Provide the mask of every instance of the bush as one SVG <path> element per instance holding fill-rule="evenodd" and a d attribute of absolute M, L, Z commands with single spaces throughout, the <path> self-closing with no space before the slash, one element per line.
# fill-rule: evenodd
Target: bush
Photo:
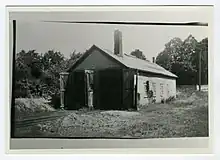
<path fill-rule="evenodd" d="M 13 90 L 14 96 L 16 98 L 24 98 L 30 96 L 28 94 L 27 85 L 26 84 L 21 82 L 16 82 L 15 80 L 14 84 L 15 82 Z"/>
<path fill-rule="evenodd" d="M 167 100 L 166 98 L 166 103 L 170 102 L 176 99 L 175 98 L 174 96 L 170 96 Z"/>
<path fill-rule="evenodd" d="M 56 110 L 49 105 L 48 104 L 47 100 L 46 100 L 42 98 L 16 98 L 15 101 L 15 105 L 13 106 L 12 107 L 14 113 L 15 119 L 22 119 L 32 116 L 37 114 L 35 113 L 42 113 L 55 111 Z"/>
<path fill-rule="evenodd" d="M 25 90 L 20 89 L 16 89 L 12 92 L 14 92 L 14 97 L 17 98 L 23 98 L 28 97 L 28 92 Z"/>

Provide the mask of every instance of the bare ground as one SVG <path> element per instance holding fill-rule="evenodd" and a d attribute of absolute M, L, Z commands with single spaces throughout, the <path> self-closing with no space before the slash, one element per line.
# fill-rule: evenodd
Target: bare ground
<path fill-rule="evenodd" d="M 148 106 L 142 106 L 139 111 L 102 111 L 98 110 L 90 111 L 85 110 L 79 111 L 69 111 L 68 115 L 59 119 L 39 124 L 38 125 L 15 130 L 15 135 L 21 137 L 87 137 L 94 138 L 92 137 L 103 138 L 153 138 L 188 137 L 204 137 L 208 136 L 208 92 L 199 92 L 181 89 L 178 93 L 178 96 L 176 100 L 165 104 L 152 104 Z"/>

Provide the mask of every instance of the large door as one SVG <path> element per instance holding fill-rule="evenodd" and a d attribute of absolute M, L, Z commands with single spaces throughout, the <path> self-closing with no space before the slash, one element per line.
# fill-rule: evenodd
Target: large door
<path fill-rule="evenodd" d="M 68 109 L 78 109 L 84 106 L 92 106 L 96 109 L 113 110 L 120 110 L 132 108 L 136 108 L 134 104 L 134 76 L 135 72 L 133 70 L 125 69 L 106 69 L 99 71 L 91 72 L 79 71 L 75 71 L 69 74 L 66 92 L 66 102 Z M 92 77 L 92 80 L 88 80 Z M 89 93 L 93 93 L 90 95 Z"/>
<path fill-rule="evenodd" d="M 98 99 L 97 108 L 102 109 L 108 110 L 112 110 L 123 109 L 123 100 L 122 96 L 123 92 L 122 91 L 123 85 L 123 81 L 122 70 L 120 69 L 106 69 L 98 72 L 98 77 L 99 81 L 98 88 Z"/>
<path fill-rule="evenodd" d="M 123 72 L 123 105 L 125 109 L 131 109 L 129 108 L 136 109 L 136 107 L 134 101 L 134 96 L 135 92 L 133 91 L 135 91 L 134 80 L 135 71 L 130 69 L 124 69 Z"/>
<path fill-rule="evenodd" d="M 86 81 L 85 72 L 83 71 L 75 71 L 70 73 L 67 82 L 66 91 L 65 95 L 66 93 L 65 99 L 67 106 L 68 109 L 78 109 L 86 105 L 86 98 L 87 100 L 86 91 Z"/>

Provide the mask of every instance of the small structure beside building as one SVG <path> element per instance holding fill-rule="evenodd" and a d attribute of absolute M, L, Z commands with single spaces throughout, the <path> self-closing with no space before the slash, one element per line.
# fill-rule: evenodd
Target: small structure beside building
<path fill-rule="evenodd" d="M 208 85 L 201 85 L 201 91 L 203 91 L 207 92 L 208 90 Z M 196 85 L 196 90 L 199 91 L 199 85 Z"/>
<path fill-rule="evenodd" d="M 67 72 L 69 73 L 66 82 L 64 94 L 64 104 L 67 109 L 78 109 L 85 106 L 97 109 L 137 109 L 138 104 L 145 105 L 151 103 L 159 103 L 171 97 L 176 97 L 176 78 L 178 77 L 155 63 L 155 59 L 153 57 L 153 62 L 139 59 L 131 55 L 124 54 L 122 50 L 122 34 L 120 31 L 116 30 L 114 34 L 114 52 L 93 45 Z"/>

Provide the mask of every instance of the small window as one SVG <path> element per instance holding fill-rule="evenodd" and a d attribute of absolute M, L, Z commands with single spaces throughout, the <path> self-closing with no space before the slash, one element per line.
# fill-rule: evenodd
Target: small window
<path fill-rule="evenodd" d="M 156 83 L 154 83 L 156 82 L 152 83 L 152 86 L 153 94 L 156 95 Z"/>
<path fill-rule="evenodd" d="M 169 92 L 170 88 L 169 90 L 169 84 L 167 84 L 167 94 L 169 97 Z"/>
<path fill-rule="evenodd" d="M 161 97 L 163 97 L 164 93 L 164 86 L 161 82 L 160 87 Z"/>
<path fill-rule="evenodd" d="M 150 92 L 149 91 L 149 81 L 146 81 L 145 86 L 146 93 Z"/>

